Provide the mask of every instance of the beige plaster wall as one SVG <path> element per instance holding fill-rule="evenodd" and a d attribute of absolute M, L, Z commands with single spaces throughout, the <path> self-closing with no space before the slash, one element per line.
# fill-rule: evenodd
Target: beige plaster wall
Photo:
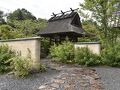
<path fill-rule="evenodd" d="M 101 49 L 100 44 L 101 43 L 95 42 L 84 42 L 82 43 L 78 43 L 74 45 L 76 49 L 77 48 L 88 47 L 92 52 L 96 54 L 100 54 Z"/>
<path fill-rule="evenodd" d="M 32 60 L 34 68 L 38 68 L 37 67 L 40 63 L 40 37 L 33 37 L 31 38 L 24 38 L 16 39 L 4 40 L 0 41 L 0 45 L 5 44 L 6 44 L 11 48 L 17 52 L 21 53 L 21 56 L 26 57 L 29 55 L 31 55 L 31 58 L 33 61 Z"/>

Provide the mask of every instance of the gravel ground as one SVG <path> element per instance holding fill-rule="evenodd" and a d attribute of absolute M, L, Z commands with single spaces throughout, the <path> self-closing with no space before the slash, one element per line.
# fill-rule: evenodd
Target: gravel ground
<path fill-rule="evenodd" d="M 46 68 L 48 68 L 46 72 L 41 73 L 31 74 L 29 77 L 25 78 L 17 78 L 12 75 L 4 74 L 6 75 L 0 75 L 0 90 L 102 90 L 101 87 L 101 83 L 99 81 L 99 77 L 94 69 L 86 68 L 78 67 L 80 66 L 68 65 L 58 64 L 54 63 L 47 59 L 44 60 L 40 62 L 44 64 L 48 67 Z M 114 90 L 116 89 L 112 89 L 110 90 Z M 111 89 L 106 89 L 109 90 Z M 118 90 L 117 88 L 116 90 Z"/>
<path fill-rule="evenodd" d="M 21 79 L 23 78 L 16 78 L 11 75 L 0 75 L 0 90 L 38 90 L 38 87 L 42 84 L 49 81 L 51 78 L 59 74 L 59 72 L 55 70 L 48 69 L 47 72 L 39 73 L 34 74 L 29 76 L 30 77 L 25 78 Z"/>
<path fill-rule="evenodd" d="M 96 69 L 96 71 L 99 75 L 101 78 L 101 82 L 102 82 L 104 86 L 103 85 L 104 89 L 105 90 L 120 90 L 120 68 L 106 67 L 97 67 L 93 69 Z"/>

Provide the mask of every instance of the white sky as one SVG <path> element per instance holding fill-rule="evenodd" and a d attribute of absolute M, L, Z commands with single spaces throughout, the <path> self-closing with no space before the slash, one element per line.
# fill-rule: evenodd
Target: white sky
<path fill-rule="evenodd" d="M 53 11 L 55 13 L 60 13 L 60 10 L 67 11 L 65 10 L 69 10 L 69 8 L 74 8 L 72 9 L 79 8 L 79 3 L 81 3 L 85 0 L 0 0 L 0 10 L 3 10 L 7 12 L 11 12 L 17 9 L 18 8 L 24 8 L 28 10 L 29 11 L 38 18 L 43 18 L 47 19 L 50 18 L 50 17 Z"/>

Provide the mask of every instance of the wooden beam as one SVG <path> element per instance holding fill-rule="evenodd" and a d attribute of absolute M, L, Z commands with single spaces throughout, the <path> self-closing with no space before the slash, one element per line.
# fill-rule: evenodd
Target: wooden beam
<path fill-rule="evenodd" d="M 80 8 L 74 9 L 70 8 L 70 10 L 68 11 L 63 12 L 61 9 L 61 13 L 50 15 L 52 16 L 57 15 L 55 16 L 63 14 L 64 12 L 64 14 L 70 12 L 72 12 L 79 9 Z"/>
<path fill-rule="evenodd" d="M 53 16 L 56 17 L 56 15 L 57 14 L 53 13 Z"/>
<path fill-rule="evenodd" d="M 64 15 L 65 14 L 61 9 L 61 13 Z"/>

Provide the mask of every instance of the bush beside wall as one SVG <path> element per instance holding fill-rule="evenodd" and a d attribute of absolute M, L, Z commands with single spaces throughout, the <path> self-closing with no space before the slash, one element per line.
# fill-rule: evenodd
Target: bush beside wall
<path fill-rule="evenodd" d="M 13 71 L 16 76 L 23 77 L 27 76 L 31 73 L 32 69 L 32 62 L 30 54 L 27 58 L 26 56 L 26 58 L 21 56 L 20 54 L 16 53 L 14 52 L 16 51 L 14 51 L 7 46 L 9 45 L 0 45 L 0 73 L 3 73 Z M 42 72 L 40 71 L 45 71 L 46 70 L 44 66 L 42 65 L 39 66 L 39 71 Z"/>
<path fill-rule="evenodd" d="M 64 42 L 61 44 L 57 45 L 53 45 L 50 49 L 50 54 L 53 59 L 58 62 L 67 63 L 73 62 L 74 58 L 74 45 L 70 42 Z"/>
<path fill-rule="evenodd" d="M 76 63 L 81 65 L 90 66 L 100 65 L 101 61 L 100 60 L 100 56 L 91 52 L 87 47 L 82 47 L 84 48 L 79 48 L 75 50 L 75 58 L 74 58 Z"/>
<path fill-rule="evenodd" d="M 31 62 L 28 58 L 24 58 L 18 55 L 17 55 L 9 60 L 11 60 L 11 67 L 13 71 L 16 76 L 23 77 L 28 76 L 32 66 L 31 63 Z"/>
<path fill-rule="evenodd" d="M 117 45 L 109 45 L 107 48 L 103 49 L 101 55 L 103 64 L 106 65 L 117 67 L 120 67 L 120 43 L 115 44 Z"/>
<path fill-rule="evenodd" d="M 87 66 L 105 65 L 117 67 L 120 67 L 120 43 L 118 43 L 115 45 L 108 45 L 108 47 L 106 47 L 103 49 L 102 50 L 101 54 L 99 55 L 95 54 L 89 50 L 90 49 L 83 47 L 85 48 L 82 48 L 74 49 L 74 45 L 70 42 L 64 42 L 61 44 L 52 46 L 50 50 L 50 53 L 52 57 L 55 61 L 60 61 L 58 62 L 66 63 L 71 62 L 69 63 L 74 63 Z"/>
<path fill-rule="evenodd" d="M 61 44 L 52 46 L 50 50 L 50 53 L 53 59 L 56 61 L 64 63 L 75 63 L 83 65 L 90 66 L 99 65 L 100 63 L 100 56 L 96 55 L 98 54 L 94 54 L 87 48 L 82 48 L 74 49 L 74 45 L 70 42 L 64 42 Z"/>
<path fill-rule="evenodd" d="M 11 69 L 10 66 L 10 60 L 9 59 L 13 58 L 15 56 L 15 52 L 11 50 L 8 46 L 9 45 L 1 45 L 0 48 L 0 73 L 3 73 L 10 70 Z"/>

